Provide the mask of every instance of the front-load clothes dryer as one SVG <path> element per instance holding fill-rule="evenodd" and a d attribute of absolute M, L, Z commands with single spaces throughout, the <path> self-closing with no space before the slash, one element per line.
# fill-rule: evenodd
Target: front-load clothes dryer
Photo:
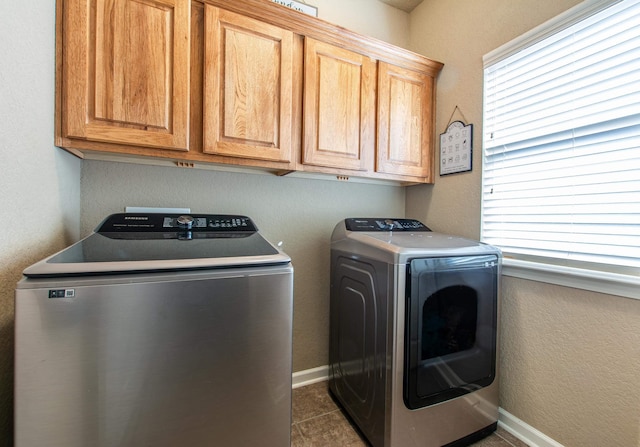
<path fill-rule="evenodd" d="M 350 218 L 338 223 L 334 230 L 331 243 L 330 390 L 373 447 L 426 447 L 467 445 L 495 431 L 498 417 L 498 304 L 501 255 L 499 249 L 476 241 L 433 232 L 418 220 L 387 218 Z"/>

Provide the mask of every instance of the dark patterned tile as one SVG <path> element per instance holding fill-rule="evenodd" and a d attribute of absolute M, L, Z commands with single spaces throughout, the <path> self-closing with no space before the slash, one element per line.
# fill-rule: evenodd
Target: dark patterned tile
<path fill-rule="evenodd" d="M 514 447 L 509 442 L 498 436 L 495 433 L 483 439 L 472 444 L 472 447 Z"/>
<path fill-rule="evenodd" d="M 360 436 L 339 410 L 322 416 L 313 418 L 296 424 L 300 431 L 306 443 L 304 447 L 322 447 L 333 446 L 356 447 L 367 447 L 368 445 Z"/>
<path fill-rule="evenodd" d="M 292 424 L 291 435 L 291 447 L 307 447 L 307 445 L 304 438 L 300 432 L 296 424 L 294 424 L 293 426 Z"/>
<path fill-rule="evenodd" d="M 507 431 L 500 427 L 496 430 L 495 436 L 499 437 L 507 441 L 511 447 L 528 447 L 528 445 Z"/>
<path fill-rule="evenodd" d="M 293 423 L 295 423 L 319 416 L 338 410 L 338 407 L 329 394 L 327 382 L 321 382 L 307 386 L 293 389 L 292 408 L 292 417 Z"/>
<path fill-rule="evenodd" d="M 292 414 L 293 424 L 291 446 L 296 447 L 365 447 L 369 445 L 366 441 L 352 425 L 329 394 L 327 381 L 293 389 Z M 505 430 L 499 427 L 495 433 L 488 437 L 473 444 L 472 447 L 528 447 L 526 444 Z"/>

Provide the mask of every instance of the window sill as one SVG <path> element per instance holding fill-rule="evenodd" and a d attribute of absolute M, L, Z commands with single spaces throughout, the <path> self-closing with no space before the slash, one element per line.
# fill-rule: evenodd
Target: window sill
<path fill-rule="evenodd" d="M 552 265 L 514 259 L 503 258 L 502 274 L 507 276 L 564 286 L 592 291 L 634 299 L 640 299 L 640 277 L 611 273 Z"/>

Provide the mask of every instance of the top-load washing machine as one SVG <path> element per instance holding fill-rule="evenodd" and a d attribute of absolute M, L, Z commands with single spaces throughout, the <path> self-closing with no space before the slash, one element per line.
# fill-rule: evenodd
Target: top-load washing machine
<path fill-rule="evenodd" d="M 476 241 L 433 232 L 418 220 L 379 218 L 350 218 L 338 223 L 333 232 L 331 245 L 330 390 L 347 412 L 373 447 L 463 446 L 488 435 L 496 429 L 498 416 L 498 303 L 501 256 L 499 249 Z"/>
<path fill-rule="evenodd" d="M 108 216 L 92 234 L 73 245 L 27 268 L 16 289 L 15 358 L 15 447 L 83 447 L 172 447 L 176 446 L 289 447 L 291 428 L 291 381 L 293 294 L 293 268 L 290 257 L 266 240 L 249 217 L 238 215 L 202 214 L 125 213 Z"/>

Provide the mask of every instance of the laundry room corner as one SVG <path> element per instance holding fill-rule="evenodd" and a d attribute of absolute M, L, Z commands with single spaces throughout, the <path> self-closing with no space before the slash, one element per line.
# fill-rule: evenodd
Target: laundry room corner
<path fill-rule="evenodd" d="M 291 257 L 294 270 L 294 339 L 293 372 L 302 371 L 327 364 L 329 335 L 329 260 L 331 233 L 337 221 L 355 215 L 379 215 L 383 214 L 404 215 L 405 188 L 396 186 L 283 177 L 260 173 L 254 174 L 175 168 L 90 160 L 83 163 L 82 174 L 82 198 L 81 233 L 84 237 L 93 230 L 108 213 L 122 212 L 124 206 L 155 206 L 188 207 L 194 212 L 209 212 L 250 215 L 261 232 L 271 241 L 282 244 L 281 248 Z"/>
<path fill-rule="evenodd" d="M 502 409 L 550 438 L 557 444 L 569 446 L 640 445 L 640 399 L 635 377 L 638 371 L 638 335 L 640 331 L 640 301 L 611 294 L 595 292 L 503 275 L 501 304 L 501 371 L 500 404 Z M 483 114 L 483 56 L 543 23 L 579 4 L 579 0 L 544 1 L 470 0 L 459 2 L 425 1 L 412 12 L 410 45 L 413 50 L 443 61 L 445 65 L 438 78 L 436 134 L 442 134 L 457 107 L 474 127 L 472 171 L 435 177 L 435 184 L 407 187 L 407 216 L 423 221 L 434 230 L 461 235 L 475 239 L 480 238 Z M 608 348 L 603 345 L 603 340 L 609 340 Z M 436 167 L 441 162 L 436 154 Z"/>
<path fill-rule="evenodd" d="M 3 3 L 0 7 L 0 56 L 3 62 L 0 87 L 0 162 L 2 167 L 0 205 L 3 221 L 11 228 L 0 236 L 0 360 L 0 447 L 11 447 L 13 442 L 13 394 L 14 290 L 24 268 L 39 259 L 60 249 L 79 237 L 80 175 L 80 159 L 53 147 L 55 48 L 55 2 L 36 2 Z"/>

